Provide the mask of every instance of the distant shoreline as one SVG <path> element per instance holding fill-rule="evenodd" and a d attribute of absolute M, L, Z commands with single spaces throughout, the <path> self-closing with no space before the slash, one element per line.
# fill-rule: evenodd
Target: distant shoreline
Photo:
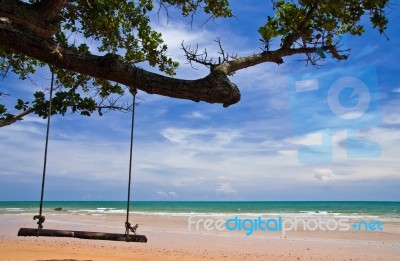
<path fill-rule="evenodd" d="M 255 217 L 260 216 L 314 217 L 338 217 L 358 219 L 362 218 L 392 220 L 400 219 L 400 202 L 340 201 L 295 201 L 273 202 L 269 201 L 265 202 L 256 201 L 246 202 L 210 202 L 168 201 L 166 202 L 158 201 L 131 202 L 130 213 L 138 215 L 181 216 L 195 215 L 200 216 L 226 216 L 230 215 L 249 216 Z M 63 214 L 84 215 L 116 215 L 126 213 L 126 202 L 122 201 L 45 201 L 43 212 L 53 215 Z M 0 202 L 0 215 L 5 214 L 10 214 L 31 215 L 38 212 L 39 203 L 32 201 L 6 201 Z M 56 210 L 61 208 L 62 211 Z"/>

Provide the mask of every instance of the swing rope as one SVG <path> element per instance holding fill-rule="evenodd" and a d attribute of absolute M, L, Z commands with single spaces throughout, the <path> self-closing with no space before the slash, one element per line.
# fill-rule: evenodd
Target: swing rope
<path fill-rule="evenodd" d="M 133 95 L 133 103 L 131 123 L 131 131 L 130 150 L 129 171 L 128 189 L 127 204 L 127 209 L 125 227 L 126 229 L 125 233 L 128 241 L 129 233 L 130 231 L 135 234 L 136 234 L 136 229 L 138 228 L 138 224 L 132 227 L 129 221 L 130 200 L 131 188 L 132 165 L 133 151 L 133 143 L 134 125 L 135 107 L 136 93 L 137 93 L 136 89 L 132 91 L 131 91 Z"/>
<path fill-rule="evenodd" d="M 43 227 L 43 223 L 45 222 L 45 218 L 42 214 L 43 204 L 44 195 L 45 177 L 46 177 L 47 161 L 48 148 L 49 134 L 51 117 L 52 107 L 52 97 L 53 93 L 54 77 L 54 71 L 52 71 L 50 90 L 49 105 L 48 111 L 47 126 L 46 134 L 45 147 L 44 157 L 43 170 L 42 178 L 41 191 L 40 205 L 39 210 L 39 214 L 34 216 L 33 218 L 34 220 L 38 219 L 38 223 L 37 221 L 38 227 L 37 236 L 39 236 L 40 231 Z"/>

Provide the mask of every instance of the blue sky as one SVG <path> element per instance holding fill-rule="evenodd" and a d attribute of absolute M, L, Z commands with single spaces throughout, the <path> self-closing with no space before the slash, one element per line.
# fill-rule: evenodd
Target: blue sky
<path fill-rule="evenodd" d="M 197 103 L 138 92 L 140 104 L 137 108 L 135 132 L 132 196 L 135 200 L 400 200 L 400 133 L 400 73 L 398 23 L 400 16 L 395 5 L 391 11 L 389 28 L 386 33 L 390 41 L 368 27 L 363 37 L 345 39 L 344 45 L 352 50 L 349 60 L 341 62 L 325 59 L 323 68 L 315 68 L 298 61 L 302 56 L 286 58 L 283 65 L 265 64 L 239 71 L 230 79 L 240 87 L 242 98 L 241 102 L 226 109 L 217 104 Z M 45 200 L 125 200 L 128 176 L 130 114 L 112 112 L 102 116 L 84 117 L 72 114 L 52 118 L 46 183 Z M 154 27 L 161 31 L 169 49 L 169 55 L 182 63 L 176 77 L 190 79 L 204 77 L 208 70 L 198 65 L 195 70 L 186 64 L 180 45 L 183 40 L 189 44 L 196 44 L 214 54 L 219 50 L 213 40 L 220 37 L 225 50 L 243 56 L 261 51 L 257 29 L 272 12 L 269 1 L 233 1 L 232 7 L 237 19 L 211 21 L 200 27 L 205 18 L 197 17 L 192 28 L 173 11 L 167 25 L 164 19 L 155 20 Z M 45 136 L 46 121 L 30 114 L 22 121 L 0 130 L 0 200 L 39 200 Z M 21 81 L 11 74 L 0 83 L 0 90 L 10 92 L 11 97 L 1 97 L 1 103 L 12 104 L 19 97 L 30 98 L 34 92 L 48 86 L 50 77 L 48 71 L 42 70 L 32 77 L 37 85 L 29 81 Z"/>

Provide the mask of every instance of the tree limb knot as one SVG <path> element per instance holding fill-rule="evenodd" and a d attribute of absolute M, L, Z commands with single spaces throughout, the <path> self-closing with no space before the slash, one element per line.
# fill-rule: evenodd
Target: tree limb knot
<path fill-rule="evenodd" d="M 60 50 L 60 43 L 57 43 L 52 52 L 51 53 L 56 55 L 60 60 L 63 59 L 63 56 Z"/>

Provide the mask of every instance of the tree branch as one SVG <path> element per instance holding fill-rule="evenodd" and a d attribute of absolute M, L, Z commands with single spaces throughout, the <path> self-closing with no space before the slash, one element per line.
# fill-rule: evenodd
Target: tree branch
<path fill-rule="evenodd" d="M 43 0 L 38 3 L 34 5 L 35 8 L 37 12 L 41 13 L 44 20 L 49 21 L 53 21 L 57 18 L 61 11 L 66 5 L 68 2 L 68 0 Z"/>
<path fill-rule="evenodd" d="M 288 35 L 284 38 L 282 40 L 282 47 L 283 49 L 287 49 L 291 47 L 296 40 L 302 35 L 305 28 L 307 24 L 310 20 L 317 9 L 318 7 L 318 0 L 315 1 L 315 2 L 311 4 L 310 8 L 308 11 L 301 24 L 299 24 L 298 28 L 297 28 L 295 33 L 292 33 Z"/>
<path fill-rule="evenodd" d="M 196 45 L 196 48 L 192 48 L 190 45 L 186 46 L 185 47 L 184 42 L 182 42 L 181 45 L 182 49 L 184 52 L 187 60 L 191 66 L 193 68 L 194 68 L 193 63 L 194 62 L 201 64 L 209 68 L 213 67 L 215 63 L 214 63 L 212 58 L 208 59 L 208 53 L 206 49 L 205 48 L 203 52 L 199 53 L 198 49 L 198 45 Z"/>
<path fill-rule="evenodd" d="M 49 37 L 59 32 L 60 28 L 57 17 L 61 10 L 66 4 L 69 0 L 44 0 L 36 4 L 28 4 L 21 1 L 9 0 L 0 0 L 0 18 L 9 22 L 13 24 L 17 24 L 33 31 L 42 36 Z"/>
<path fill-rule="evenodd" d="M 165 96 L 196 101 L 203 101 L 211 103 L 221 103 L 226 107 L 240 101 L 240 92 L 236 85 L 232 83 L 224 73 L 220 71 L 214 71 L 204 78 L 196 80 L 184 80 L 172 78 L 149 72 L 122 61 L 118 55 L 108 54 L 104 56 L 98 56 L 88 53 L 84 53 L 72 48 L 61 46 L 49 38 L 42 37 L 16 25 L 9 24 L 0 22 L 0 45 L 6 48 L 11 49 L 60 68 L 62 68 L 84 74 L 116 82 L 153 94 L 159 94 Z"/>
<path fill-rule="evenodd" d="M 237 58 L 237 54 L 233 53 L 232 54 L 226 53 L 225 52 L 222 46 L 222 44 L 220 38 L 218 37 L 215 41 L 218 45 L 220 51 L 218 51 L 219 56 L 218 58 L 218 62 L 214 62 L 213 58 L 208 58 L 208 53 L 206 49 L 200 53 L 199 53 L 198 49 L 198 45 L 196 45 L 196 48 L 191 48 L 191 45 L 185 46 L 183 41 L 181 45 L 186 57 L 190 65 L 194 68 L 193 63 L 194 62 L 201 64 L 207 67 L 212 71 L 216 68 L 217 65 L 228 62 L 228 61 L 233 60 Z"/>
<path fill-rule="evenodd" d="M 19 114 L 14 116 L 9 119 L 0 120 L 0 128 L 3 127 L 10 125 L 14 123 L 19 120 L 20 120 L 25 116 L 29 114 L 34 112 L 34 109 L 32 108 L 30 108 L 26 110 Z"/>
<path fill-rule="evenodd" d="M 317 49 L 316 47 L 303 47 L 299 48 L 295 48 L 287 49 L 281 48 L 275 51 L 265 52 L 260 53 L 238 58 L 219 65 L 214 68 L 223 72 L 228 75 L 239 70 L 243 69 L 263 63 L 268 62 L 273 62 L 279 64 L 283 64 L 283 57 L 290 56 L 298 54 L 304 54 L 315 53 Z M 347 55 L 341 55 L 337 50 L 335 46 L 325 46 L 321 47 L 324 51 L 329 52 L 332 56 L 334 58 L 338 60 L 345 60 L 348 58 Z"/>

